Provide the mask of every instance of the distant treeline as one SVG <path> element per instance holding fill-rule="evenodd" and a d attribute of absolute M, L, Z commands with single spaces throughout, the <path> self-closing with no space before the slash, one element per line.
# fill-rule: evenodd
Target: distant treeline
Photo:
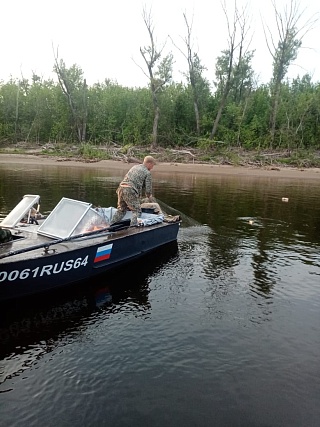
<path fill-rule="evenodd" d="M 290 81 L 286 78 L 289 67 L 296 59 L 304 36 L 313 26 L 317 18 L 313 17 L 300 25 L 301 13 L 297 2 L 291 0 L 287 9 L 281 15 L 276 3 L 272 1 L 278 31 L 278 35 L 266 30 L 266 40 L 272 60 L 272 73 L 269 84 L 258 85 L 252 63 L 255 52 L 249 50 L 247 36 L 249 21 L 245 10 L 239 10 L 236 4 L 232 22 L 224 5 L 224 11 L 229 35 L 226 41 L 226 48 L 216 60 L 213 88 L 203 75 L 205 69 L 197 52 L 193 51 L 192 24 L 184 13 L 186 35 L 182 46 L 177 48 L 184 57 L 187 68 L 185 72 L 186 83 L 172 82 L 174 58 L 171 52 L 165 56 L 161 47 L 157 46 L 151 11 L 143 10 L 143 20 L 149 36 L 148 45 L 139 48 L 145 68 L 144 73 L 150 79 L 146 88 L 128 88 L 109 80 L 89 87 L 79 66 L 75 65 L 68 68 L 56 52 L 54 68 L 58 81 L 46 80 L 33 74 L 31 82 L 25 79 L 11 79 L 8 83 L 0 82 L 0 142 L 14 142 L 23 141 L 41 143 L 49 142 L 133 145 L 144 145 L 168 147 L 177 146 L 204 148 L 220 145 L 250 149 L 316 149 L 320 144 L 320 83 L 313 83 L 308 74 Z"/>
<path fill-rule="evenodd" d="M 79 67 L 74 66 L 64 71 L 69 73 L 64 83 L 44 80 L 33 74 L 32 81 L 13 79 L 7 82 L 0 82 L 0 142 L 12 142 L 25 141 L 35 143 L 55 142 L 104 144 L 115 143 L 121 145 L 151 145 L 154 120 L 154 107 L 150 88 L 128 88 L 107 80 L 102 84 L 98 84 L 88 87 Z M 157 142 L 161 147 L 176 146 L 202 147 L 218 144 L 251 149 L 258 148 L 318 148 L 320 139 L 320 84 L 312 82 L 309 74 L 281 84 L 279 102 L 275 123 L 275 130 L 271 139 L 272 85 L 265 85 L 240 91 L 240 87 L 233 87 L 225 103 L 214 138 L 210 138 L 214 122 L 221 104 L 222 91 L 217 88 L 214 93 L 207 82 L 202 80 L 197 92 L 198 96 L 199 124 L 195 119 L 194 95 L 190 84 L 171 83 L 162 88 L 158 95 L 159 117 Z"/>

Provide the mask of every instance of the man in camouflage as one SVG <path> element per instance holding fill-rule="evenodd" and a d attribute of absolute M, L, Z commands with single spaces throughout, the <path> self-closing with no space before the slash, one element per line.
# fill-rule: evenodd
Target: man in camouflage
<path fill-rule="evenodd" d="M 141 215 L 141 204 L 140 200 L 142 196 L 143 189 L 145 189 L 146 198 L 152 199 L 152 177 L 150 171 L 156 163 L 154 158 L 151 156 L 146 156 L 144 159 L 143 164 L 133 166 L 127 173 L 117 189 L 118 200 L 117 207 L 117 211 L 112 218 L 111 223 L 112 224 L 121 220 L 125 215 L 128 210 L 132 210 L 132 218 L 130 224 L 132 226 L 138 225 L 138 219 Z"/>

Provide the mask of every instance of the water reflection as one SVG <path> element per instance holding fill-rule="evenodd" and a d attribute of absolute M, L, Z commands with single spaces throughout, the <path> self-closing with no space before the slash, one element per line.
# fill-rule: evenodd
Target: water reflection
<path fill-rule="evenodd" d="M 315 245 L 310 242 L 305 234 L 295 232 L 287 221 L 257 217 L 243 218 L 238 218 L 239 224 L 238 223 L 237 234 L 242 237 L 238 245 L 241 253 L 251 259 L 251 269 L 253 273 L 253 278 L 250 287 L 253 294 L 257 294 L 266 298 L 271 298 L 277 290 L 274 288 L 281 283 L 284 269 L 296 268 L 296 262 L 302 265 L 306 263 L 310 266 L 319 267 L 318 244 Z"/>
<path fill-rule="evenodd" d="M 151 311 L 151 305 L 149 301 L 149 282 L 152 276 L 158 274 L 167 265 L 174 262 L 178 255 L 178 247 L 176 242 L 169 244 L 140 260 L 130 264 L 124 269 L 120 269 L 111 274 L 105 274 L 86 283 L 77 286 L 71 286 L 66 290 L 60 290 L 39 296 L 26 298 L 22 300 L 3 303 L 0 307 L 0 384 L 22 373 L 33 365 L 40 358 L 45 354 L 50 353 L 58 346 L 66 345 L 70 340 L 83 335 L 87 325 L 98 321 L 101 316 L 106 317 L 121 313 L 129 312 L 137 316 L 145 316 Z M 0 391 L 8 391 L 4 386 Z"/>

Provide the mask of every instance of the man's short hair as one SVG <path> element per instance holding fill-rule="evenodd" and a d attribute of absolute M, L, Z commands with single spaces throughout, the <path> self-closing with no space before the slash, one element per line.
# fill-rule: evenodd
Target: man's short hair
<path fill-rule="evenodd" d="M 149 156 L 149 155 L 145 157 L 143 163 L 150 163 L 154 165 L 156 164 L 156 160 L 151 156 Z"/>

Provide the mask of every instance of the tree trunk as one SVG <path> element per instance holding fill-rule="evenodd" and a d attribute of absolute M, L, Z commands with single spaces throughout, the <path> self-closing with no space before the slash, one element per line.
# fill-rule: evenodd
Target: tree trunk
<path fill-rule="evenodd" d="M 20 85 L 18 84 L 16 100 L 15 120 L 15 136 L 14 134 L 15 143 L 17 143 L 17 134 L 18 126 L 19 108 L 19 99 L 20 89 Z"/>
<path fill-rule="evenodd" d="M 270 120 L 270 148 L 271 150 L 274 146 L 275 136 L 276 123 L 276 119 L 279 105 L 280 91 L 280 84 L 276 89 L 273 102 Z"/>
<path fill-rule="evenodd" d="M 221 103 L 217 114 L 214 122 L 212 130 L 210 135 L 210 139 L 213 140 L 218 128 L 218 127 L 221 117 L 223 109 L 224 109 L 225 103 Z"/>
<path fill-rule="evenodd" d="M 238 127 L 237 140 L 237 145 L 240 146 L 241 146 L 240 136 L 241 134 L 241 129 L 243 121 L 245 117 L 246 112 L 248 104 L 248 98 L 246 98 L 244 106 L 241 117 Z"/>
<path fill-rule="evenodd" d="M 195 99 L 194 103 L 194 107 L 196 122 L 196 128 L 197 134 L 199 137 L 200 133 L 200 117 L 198 105 L 197 101 Z"/>
<path fill-rule="evenodd" d="M 158 106 L 156 106 L 155 111 L 153 125 L 152 142 L 152 148 L 156 148 L 157 144 L 158 130 L 158 126 L 160 114 L 160 110 Z"/>
<path fill-rule="evenodd" d="M 83 108 L 81 132 L 81 142 L 85 142 L 86 140 L 86 131 L 87 125 L 88 109 L 88 105 L 87 98 L 88 100 L 87 91 L 88 87 L 87 86 L 86 79 L 84 79 L 83 90 Z"/>
<path fill-rule="evenodd" d="M 210 136 L 210 139 L 213 140 L 217 131 L 218 127 L 222 114 L 223 111 L 226 104 L 227 99 L 230 89 L 231 85 L 230 84 L 231 78 L 230 76 L 230 80 L 227 81 L 223 95 L 222 99 L 221 100 L 217 115 L 216 116 Z"/>

